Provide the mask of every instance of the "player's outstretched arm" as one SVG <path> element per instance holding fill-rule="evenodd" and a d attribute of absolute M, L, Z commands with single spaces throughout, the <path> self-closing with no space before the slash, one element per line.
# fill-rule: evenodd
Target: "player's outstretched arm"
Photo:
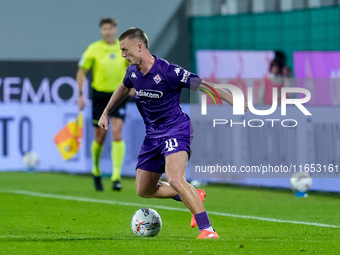
<path fill-rule="evenodd" d="M 224 90 L 219 88 L 216 88 L 214 83 L 213 85 L 213 83 L 202 80 L 202 81 L 199 87 L 200 88 L 207 90 L 215 96 L 215 92 L 211 90 L 210 86 L 211 87 L 215 89 L 215 90 L 218 94 L 221 99 L 222 100 L 230 104 L 231 105 L 233 105 L 233 97 L 231 94 Z M 248 110 L 248 106 L 246 100 L 245 101 L 244 110 L 246 111 Z"/>
<path fill-rule="evenodd" d="M 118 105 L 124 101 L 129 94 L 129 93 L 131 89 L 124 86 L 123 82 L 112 95 L 100 118 L 98 125 L 100 127 L 104 129 L 104 130 L 108 130 L 109 120 L 109 115 Z"/>

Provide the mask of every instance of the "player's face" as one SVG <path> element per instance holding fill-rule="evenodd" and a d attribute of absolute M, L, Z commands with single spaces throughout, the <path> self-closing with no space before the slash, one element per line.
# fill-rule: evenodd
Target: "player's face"
<path fill-rule="evenodd" d="M 120 48 L 122 52 L 122 57 L 126 59 L 130 64 L 135 65 L 139 65 L 141 61 L 141 57 L 142 43 L 139 42 L 133 39 L 131 39 L 125 38 L 124 40 L 120 41 Z"/>
<path fill-rule="evenodd" d="M 117 27 L 116 27 L 111 24 L 107 23 L 101 26 L 101 33 L 103 38 L 106 42 L 110 42 L 114 41 L 116 33 L 117 33 Z"/>

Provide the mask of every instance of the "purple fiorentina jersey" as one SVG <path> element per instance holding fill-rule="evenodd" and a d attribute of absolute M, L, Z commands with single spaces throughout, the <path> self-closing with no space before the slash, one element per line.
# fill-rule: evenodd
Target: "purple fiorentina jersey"
<path fill-rule="evenodd" d="M 136 94 L 135 98 L 137 106 L 146 126 L 146 133 L 151 138 L 157 138 L 176 134 L 186 136 L 190 135 L 190 119 L 182 110 L 180 103 L 180 95 L 182 87 L 187 88 L 196 89 L 199 87 L 201 80 L 197 75 L 191 73 L 175 64 L 166 61 L 155 56 L 155 62 L 153 66 L 145 76 L 135 65 L 130 65 L 127 69 L 125 77 L 123 81 L 124 85 L 129 88 L 134 88 Z"/>

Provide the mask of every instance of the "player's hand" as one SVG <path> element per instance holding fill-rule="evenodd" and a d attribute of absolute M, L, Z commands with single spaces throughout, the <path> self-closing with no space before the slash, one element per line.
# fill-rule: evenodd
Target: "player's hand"
<path fill-rule="evenodd" d="M 99 122 L 98 121 L 98 126 L 106 131 L 108 130 L 109 122 L 109 118 L 107 113 L 106 115 L 105 111 L 101 116 Z"/>
<path fill-rule="evenodd" d="M 78 98 L 77 102 L 79 110 L 80 111 L 82 111 L 84 109 L 85 105 L 84 99 L 82 95 L 81 94 Z"/>

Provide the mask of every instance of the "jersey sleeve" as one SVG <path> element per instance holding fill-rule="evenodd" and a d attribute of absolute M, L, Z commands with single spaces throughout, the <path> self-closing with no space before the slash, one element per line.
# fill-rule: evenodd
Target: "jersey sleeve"
<path fill-rule="evenodd" d="M 123 80 L 123 83 L 125 87 L 129 88 L 133 88 L 133 85 L 130 79 L 130 73 L 132 72 L 129 72 L 129 68 L 127 68 L 125 76 Z"/>
<path fill-rule="evenodd" d="M 83 69 L 87 70 L 91 69 L 92 66 L 95 58 L 94 57 L 93 51 L 94 51 L 92 46 L 90 45 L 85 51 L 82 55 L 82 56 L 79 62 L 78 61 L 78 66 Z"/>
<path fill-rule="evenodd" d="M 168 65 L 167 72 L 167 78 L 170 83 L 174 85 L 178 86 L 182 88 L 188 88 L 190 89 L 197 90 L 200 85 L 202 81 L 202 79 L 197 75 L 188 71 L 181 67 L 175 64 L 172 63 Z"/>

